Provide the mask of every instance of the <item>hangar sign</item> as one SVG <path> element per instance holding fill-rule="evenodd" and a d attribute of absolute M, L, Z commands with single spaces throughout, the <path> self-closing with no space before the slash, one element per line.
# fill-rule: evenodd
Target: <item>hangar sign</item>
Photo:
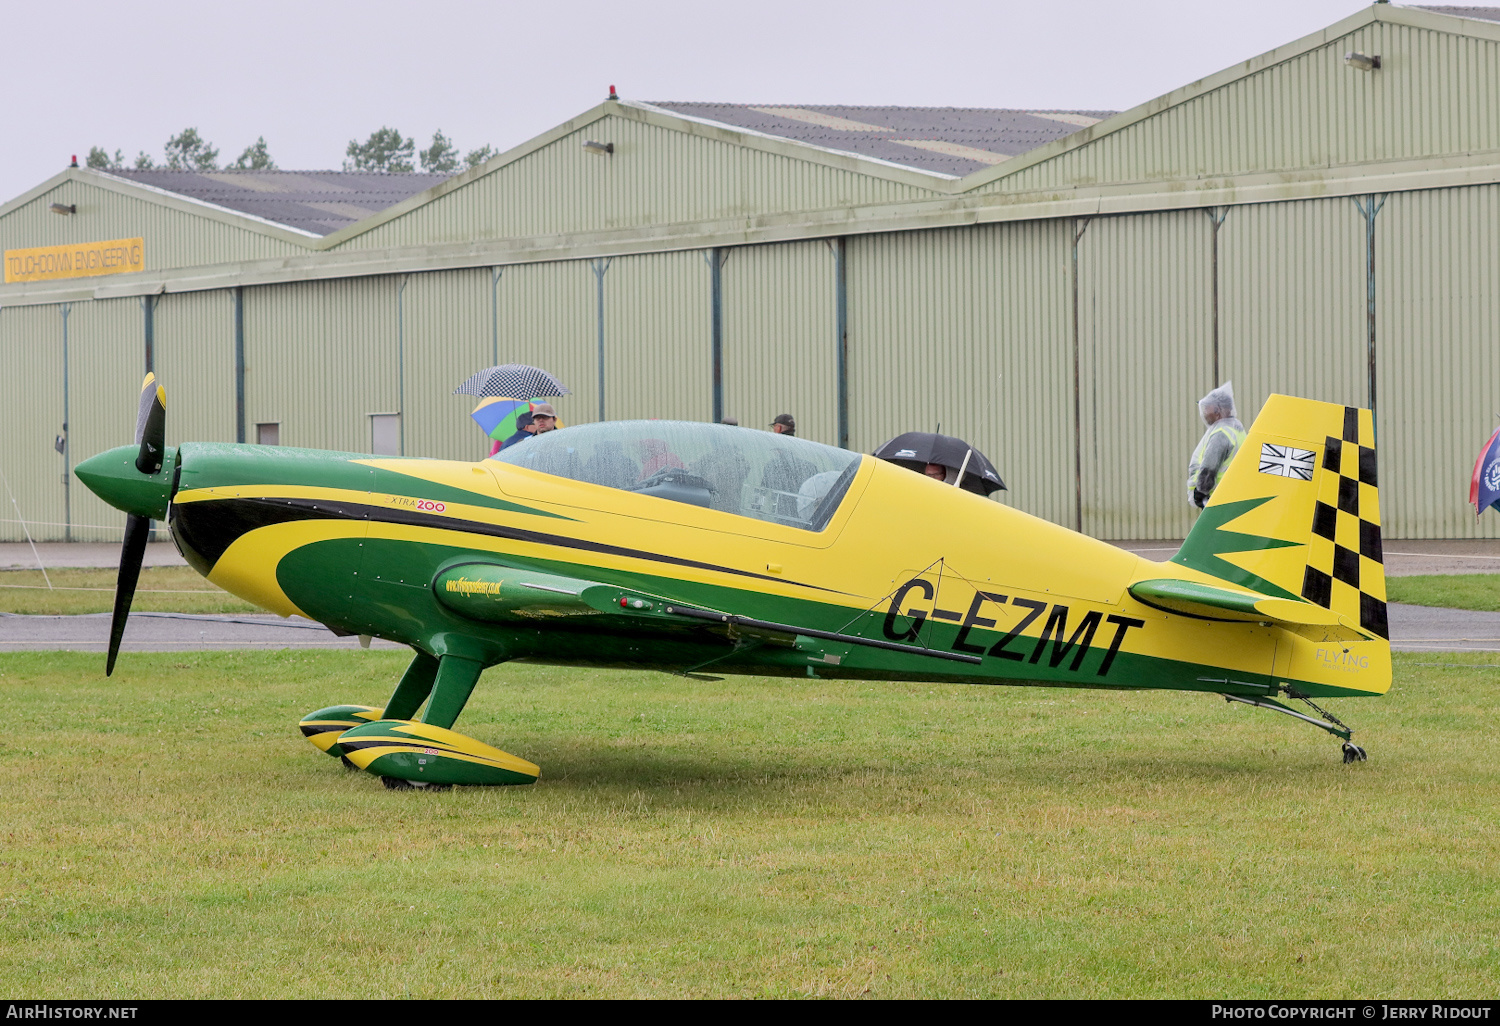
<path fill-rule="evenodd" d="M 8 250 L 4 254 L 4 281 L 8 283 L 42 281 L 144 271 L 144 241 L 141 237 L 55 246 Z"/>

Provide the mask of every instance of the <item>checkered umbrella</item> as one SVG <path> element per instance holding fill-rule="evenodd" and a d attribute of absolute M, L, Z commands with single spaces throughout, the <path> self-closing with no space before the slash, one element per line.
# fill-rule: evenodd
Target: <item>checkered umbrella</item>
<path fill-rule="evenodd" d="M 482 397 L 515 397 L 520 396 L 540 398 L 561 396 L 570 394 L 570 390 L 557 378 L 547 371 L 527 365 L 517 364 L 507 364 L 488 368 L 475 374 L 454 390 L 455 394 L 467 394 Z"/>

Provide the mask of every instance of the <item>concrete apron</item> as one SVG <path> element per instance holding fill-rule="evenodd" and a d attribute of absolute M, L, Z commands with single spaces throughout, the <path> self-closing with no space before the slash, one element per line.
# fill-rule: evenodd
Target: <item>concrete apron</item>
<path fill-rule="evenodd" d="M 1500 540 L 1387 540 L 1385 544 L 1385 565 L 1388 576 L 1440 574 L 1500 573 Z M 120 548 L 118 543 L 37 543 L 35 555 L 28 543 L 0 542 L 0 570 L 37 568 L 39 558 L 47 568 L 60 567 L 117 568 Z M 1162 561 L 1170 559 L 1180 547 L 1180 540 L 1126 540 L 1111 543 L 1151 560 Z M 182 566 L 186 564 L 171 542 L 157 542 L 147 545 L 143 566 Z"/>
<path fill-rule="evenodd" d="M 1500 540 L 1480 539 L 1448 540 L 1402 540 L 1386 539 L 1383 546 L 1384 566 L 1388 577 L 1427 575 L 1453 575 L 1487 573 L 1500 573 Z M 1171 559 L 1180 547 L 1180 540 L 1132 540 L 1111 543 L 1150 560 L 1161 562 Z"/>
<path fill-rule="evenodd" d="M 48 542 L 35 543 L 35 554 L 30 544 L 0 542 L 0 570 L 27 569 L 38 569 L 38 557 L 46 568 L 118 568 L 122 543 L 70 543 Z M 183 566 L 188 565 L 171 541 L 148 543 L 142 566 Z"/>

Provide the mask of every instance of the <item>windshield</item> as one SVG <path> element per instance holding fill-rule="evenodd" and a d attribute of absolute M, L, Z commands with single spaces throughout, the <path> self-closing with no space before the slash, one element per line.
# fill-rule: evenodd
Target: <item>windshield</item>
<path fill-rule="evenodd" d="M 812 531 L 822 530 L 836 509 L 860 465 L 860 454 L 791 437 L 739 427 L 700 423 L 650 420 L 595 423 L 552 431 L 506 446 L 493 460 L 553 475 L 677 501 Z"/>

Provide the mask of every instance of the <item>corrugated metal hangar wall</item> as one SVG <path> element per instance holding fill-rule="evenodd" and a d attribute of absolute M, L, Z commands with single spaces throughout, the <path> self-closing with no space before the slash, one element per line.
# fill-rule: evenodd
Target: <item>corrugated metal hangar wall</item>
<path fill-rule="evenodd" d="M 121 187 L 99 191 L 115 236 L 150 235 L 145 208 L 171 239 L 136 295 L 129 284 L 0 290 L 0 463 L 9 491 L 0 539 L 21 539 L 20 514 L 38 539 L 118 539 L 117 515 L 64 475 L 65 465 L 130 439 L 144 353 L 169 390 L 169 440 L 256 440 L 257 425 L 277 424 L 280 444 L 369 451 L 372 414 L 400 413 L 405 454 L 475 460 L 486 446 L 452 387 L 480 366 L 514 360 L 548 366 L 574 389 L 558 406 L 563 420 L 735 417 L 755 428 L 790 410 L 804 437 L 866 451 L 897 432 L 941 425 L 988 452 L 1011 487 L 1003 502 L 1104 538 L 1177 538 L 1192 526 L 1183 483 L 1186 458 L 1201 431 L 1193 401 L 1220 379 L 1233 379 L 1247 424 L 1271 391 L 1376 408 L 1386 537 L 1496 537 L 1495 517 L 1477 523 L 1463 504 L 1471 458 L 1494 424 L 1500 357 L 1495 342 L 1500 287 L 1500 27 L 1395 7 L 1340 23 L 1323 34 L 1105 123 L 1112 133 L 1085 132 L 954 186 L 906 171 L 869 179 L 861 162 L 821 154 L 811 167 L 791 144 L 764 145 L 737 164 L 728 132 L 607 105 L 593 122 L 566 125 L 484 174 L 470 173 L 360 229 L 334 233 L 315 251 L 286 233 L 233 235 L 229 217 L 175 207 L 175 221 Z M 57 236 L 49 202 L 83 203 L 89 182 L 82 171 L 0 210 L 4 243 Z M 631 139 L 670 137 L 613 202 L 583 179 L 601 165 L 577 149 L 607 125 L 624 169 Z M 1348 69 L 1340 58 L 1349 49 L 1384 54 L 1386 80 Z M 516 197 L 556 194 L 556 210 L 540 213 Z M 680 193 L 663 176 L 671 169 L 705 185 Z M 1350 110 L 1347 89 L 1387 90 Z M 52 443 L 66 421 L 67 453 Z M 1318 162 L 1353 166 L 1338 177 Z"/>

